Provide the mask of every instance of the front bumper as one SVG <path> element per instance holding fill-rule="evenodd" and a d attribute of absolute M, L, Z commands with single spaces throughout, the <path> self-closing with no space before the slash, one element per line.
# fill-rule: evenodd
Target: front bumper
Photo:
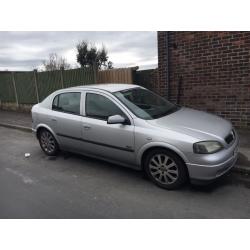
<path fill-rule="evenodd" d="M 186 164 L 188 168 L 189 174 L 191 181 L 195 182 L 197 181 L 201 182 L 212 181 L 227 173 L 231 168 L 233 168 L 237 160 L 238 154 L 238 145 L 239 141 L 238 136 L 232 146 L 223 152 L 220 153 L 216 158 L 216 164 L 198 164 L 188 163 Z"/>

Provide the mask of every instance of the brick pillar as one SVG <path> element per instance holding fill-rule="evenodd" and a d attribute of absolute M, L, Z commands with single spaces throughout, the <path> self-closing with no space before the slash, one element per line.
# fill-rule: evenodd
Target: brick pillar
<path fill-rule="evenodd" d="M 167 78 L 168 80 L 168 72 L 167 68 L 168 64 L 167 59 L 168 61 L 167 46 L 167 32 L 165 31 L 158 31 L 157 35 L 158 43 L 158 64 L 159 78 L 158 85 L 156 88 L 158 93 L 163 96 L 167 96 L 168 95 L 167 91 L 168 85 Z"/>

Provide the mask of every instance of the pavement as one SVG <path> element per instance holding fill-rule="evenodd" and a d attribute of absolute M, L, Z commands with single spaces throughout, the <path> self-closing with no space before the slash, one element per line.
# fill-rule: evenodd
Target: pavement
<path fill-rule="evenodd" d="M 25 127 L 31 127 L 32 122 L 31 118 L 31 114 L 30 113 L 20 112 L 10 111 L 0 110 L 0 123 L 10 124 L 17 125 Z"/>
<path fill-rule="evenodd" d="M 31 115 L 30 113 L 20 112 L 10 111 L 0 110 L 0 126 L 8 127 L 11 128 L 24 130 L 29 132 L 33 131 L 31 129 L 32 124 Z"/>
<path fill-rule="evenodd" d="M 75 154 L 63 153 L 56 157 L 48 157 L 42 151 L 36 138 L 32 133 L 0 126 L 0 218 L 95 218 L 250 218 L 250 180 L 243 175 L 231 172 L 212 185 L 201 187 L 188 184 L 179 190 L 169 191 L 159 188 L 145 178 L 141 172 Z M 30 153 L 30 157 L 26 158 L 24 153 Z"/>

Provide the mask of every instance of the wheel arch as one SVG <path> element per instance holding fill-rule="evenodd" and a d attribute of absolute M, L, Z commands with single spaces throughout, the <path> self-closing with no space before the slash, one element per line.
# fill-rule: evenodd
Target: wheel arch
<path fill-rule="evenodd" d="M 151 151 L 157 149 L 165 149 L 170 151 L 179 157 L 183 162 L 186 166 L 186 162 L 188 162 L 187 158 L 186 157 L 179 149 L 174 146 L 170 144 L 164 143 L 150 143 L 141 148 L 141 149 L 138 154 L 137 161 L 138 163 L 141 167 L 143 170 L 143 164 L 147 154 Z"/>
<path fill-rule="evenodd" d="M 36 128 L 36 136 L 38 140 L 38 138 L 39 132 L 43 129 L 47 129 L 48 131 L 52 133 L 52 134 L 55 138 L 57 141 L 58 143 L 58 138 L 57 137 L 55 132 L 54 134 L 54 132 L 48 125 L 44 124 L 39 124 Z"/>

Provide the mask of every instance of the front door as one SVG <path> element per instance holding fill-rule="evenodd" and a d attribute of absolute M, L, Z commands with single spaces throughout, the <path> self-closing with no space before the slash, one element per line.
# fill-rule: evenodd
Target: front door
<path fill-rule="evenodd" d="M 83 117 L 82 132 L 83 141 L 86 142 L 85 146 L 85 150 L 92 154 L 113 160 L 120 161 L 124 163 L 131 164 L 135 163 L 134 142 L 134 129 L 133 120 L 127 115 L 125 110 L 112 100 L 109 96 L 102 93 L 99 93 L 92 91 L 86 93 L 85 100 L 85 117 Z M 108 124 L 107 121 L 108 117 L 114 115 L 120 114 L 128 120 L 130 124 Z"/>

